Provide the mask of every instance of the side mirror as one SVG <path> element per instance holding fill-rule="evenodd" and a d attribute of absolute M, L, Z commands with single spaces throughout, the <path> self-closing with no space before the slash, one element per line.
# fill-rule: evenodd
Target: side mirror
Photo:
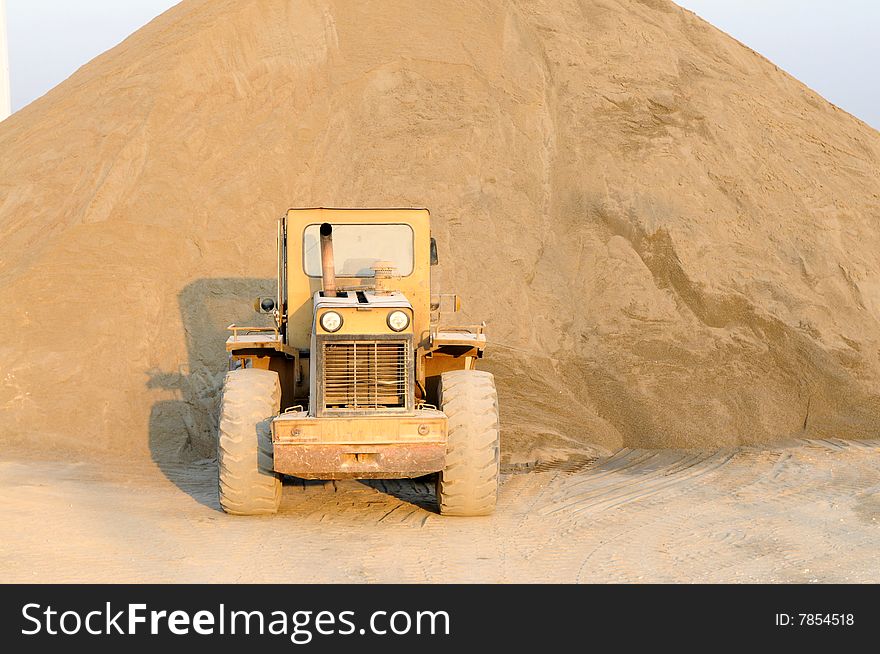
<path fill-rule="evenodd" d="M 439 262 L 437 246 L 435 238 L 431 237 L 430 240 L 430 266 L 438 265 Z"/>
<path fill-rule="evenodd" d="M 270 297 L 261 297 L 254 300 L 254 310 L 262 314 L 272 314 L 276 307 L 276 302 L 274 298 Z"/>

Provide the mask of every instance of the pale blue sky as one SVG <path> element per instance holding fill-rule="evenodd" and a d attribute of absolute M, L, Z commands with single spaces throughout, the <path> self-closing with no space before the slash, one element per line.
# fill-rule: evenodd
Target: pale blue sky
<path fill-rule="evenodd" d="M 880 129 L 880 86 L 877 69 L 880 58 L 880 0 L 679 0 L 679 4 L 688 8 L 764 55 L 836 104 Z M 176 4 L 176 0 L 7 0 L 13 110 L 18 109 L 42 95 L 92 58 L 113 46 L 158 14 Z"/>

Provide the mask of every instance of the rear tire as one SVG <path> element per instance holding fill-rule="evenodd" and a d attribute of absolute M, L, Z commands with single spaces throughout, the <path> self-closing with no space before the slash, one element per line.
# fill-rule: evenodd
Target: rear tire
<path fill-rule="evenodd" d="M 441 410 L 448 416 L 448 435 L 446 465 L 437 477 L 437 498 L 441 514 L 455 516 L 479 516 L 492 514 L 496 505 L 500 458 L 500 430 L 497 395 L 493 375 L 482 371 L 449 371 L 441 375 L 439 394 Z"/>
<path fill-rule="evenodd" d="M 280 475 L 274 472 L 271 420 L 279 413 L 281 393 L 278 373 L 266 370 L 249 368 L 231 371 L 226 375 L 221 402 L 218 443 L 219 503 L 226 513 L 237 515 L 263 515 L 276 513 L 280 504 L 282 485 Z"/>

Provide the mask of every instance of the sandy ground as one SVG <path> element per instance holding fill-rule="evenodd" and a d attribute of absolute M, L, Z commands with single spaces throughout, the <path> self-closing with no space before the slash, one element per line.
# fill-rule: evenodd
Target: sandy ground
<path fill-rule="evenodd" d="M 705 451 L 624 449 L 607 458 L 573 460 L 560 464 L 506 466 L 497 514 L 489 518 L 453 519 L 436 516 L 432 486 L 423 482 L 291 482 L 286 484 L 281 514 L 270 518 L 234 518 L 220 512 L 215 495 L 216 476 L 213 461 L 159 467 L 130 464 L 109 468 L 95 464 L 6 460 L 0 463 L 0 582 L 552 582 L 879 582 L 877 547 L 880 537 L 880 441 L 801 441 L 769 450 L 746 448 Z"/>

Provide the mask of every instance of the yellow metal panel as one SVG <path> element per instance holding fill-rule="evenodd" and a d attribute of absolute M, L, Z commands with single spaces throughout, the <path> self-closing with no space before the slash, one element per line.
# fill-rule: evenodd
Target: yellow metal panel
<path fill-rule="evenodd" d="M 275 442 L 289 443 L 336 444 L 395 444 L 437 442 L 445 442 L 447 435 L 447 418 L 442 412 L 426 410 L 420 411 L 418 416 L 394 417 L 311 418 L 305 414 L 283 415 L 275 419 L 272 424 L 273 438 Z"/>
<path fill-rule="evenodd" d="M 333 224 L 390 224 L 401 223 L 410 225 L 414 233 L 414 268 L 412 274 L 394 281 L 397 289 L 404 294 L 414 308 L 411 330 L 416 334 L 417 343 L 422 334 L 428 331 L 430 320 L 430 216 L 427 209 L 338 209 L 316 208 L 312 209 L 290 209 L 287 217 L 288 263 L 288 343 L 293 347 L 305 349 L 309 347 L 313 316 L 313 294 L 321 289 L 321 278 L 308 278 L 303 269 L 303 234 L 306 226 L 326 222 Z M 338 280 L 341 286 L 373 285 L 373 277 L 363 278 L 346 278 Z M 381 313 L 382 332 L 389 331 L 384 323 L 386 313 Z"/>

